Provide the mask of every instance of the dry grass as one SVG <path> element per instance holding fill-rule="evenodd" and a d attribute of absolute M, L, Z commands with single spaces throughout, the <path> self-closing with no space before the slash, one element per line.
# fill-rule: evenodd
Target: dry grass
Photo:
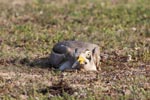
<path fill-rule="evenodd" d="M 33 100 L 37 99 L 66 100 L 84 99 L 87 100 L 117 100 L 146 100 L 150 99 L 150 43 L 150 13 L 149 0 L 121 0 L 123 1 L 115 0 L 75 0 L 62 0 L 62 3 L 58 0 L 16 0 L 0 0 L 0 98 L 5 100 L 10 99 Z M 100 46 L 102 59 L 101 62 L 102 71 L 94 72 L 72 71 L 62 72 L 52 68 L 49 65 L 48 57 L 54 44 L 63 40 L 75 40 L 86 41 L 98 44 Z M 131 60 L 127 59 L 129 55 L 133 58 Z"/>

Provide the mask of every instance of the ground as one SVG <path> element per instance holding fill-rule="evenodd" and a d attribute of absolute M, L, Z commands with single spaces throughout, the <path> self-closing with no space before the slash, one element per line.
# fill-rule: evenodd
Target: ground
<path fill-rule="evenodd" d="M 9 100 L 15 99 L 22 100 L 41 100 L 45 99 L 56 100 L 73 100 L 77 99 L 88 100 L 150 100 L 150 25 L 150 0 L 61 0 L 61 2 L 58 0 L 0 0 L 0 99 Z M 95 43 L 100 46 L 101 54 L 101 71 L 94 72 L 76 71 L 68 71 L 62 72 L 49 65 L 48 57 L 54 44 L 60 41 L 64 41 L 65 40 L 76 40 Z"/>

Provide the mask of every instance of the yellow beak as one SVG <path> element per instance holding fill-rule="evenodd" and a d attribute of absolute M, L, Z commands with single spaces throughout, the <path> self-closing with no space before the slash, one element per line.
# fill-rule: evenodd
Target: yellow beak
<path fill-rule="evenodd" d="M 83 57 L 79 56 L 80 57 L 76 60 L 80 63 L 78 64 L 84 64 L 85 60 Z"/>

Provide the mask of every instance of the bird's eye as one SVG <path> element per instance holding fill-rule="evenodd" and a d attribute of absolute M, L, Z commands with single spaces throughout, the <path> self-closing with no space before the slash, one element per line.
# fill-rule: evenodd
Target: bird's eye
<path fill-rule="evenodd" d="M 87 54 L 86 58 L 89 59 L 91 57 L 89 52 L 88 54 L 87 52 Z"/>

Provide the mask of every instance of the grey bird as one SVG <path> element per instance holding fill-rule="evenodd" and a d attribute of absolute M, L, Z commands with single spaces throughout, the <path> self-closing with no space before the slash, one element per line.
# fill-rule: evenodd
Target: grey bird
<path fill-rule="evenodd" d="M 49 60 L 51 65 L 56 68 L 58 68 L 63 71 L 63 70 L 70 69 L 81 69 L 81 68 L 86 70 L 89 71 L 95 71 L 100 70 L 99 66 L 100 62 L 100 50 L 98 45 L 90 43 L 77 41 L 62 41 L 64 42 L 59 42 L 56 44 L 54 46 L 51 52 L 50 56 L 50 60 Z"/>

